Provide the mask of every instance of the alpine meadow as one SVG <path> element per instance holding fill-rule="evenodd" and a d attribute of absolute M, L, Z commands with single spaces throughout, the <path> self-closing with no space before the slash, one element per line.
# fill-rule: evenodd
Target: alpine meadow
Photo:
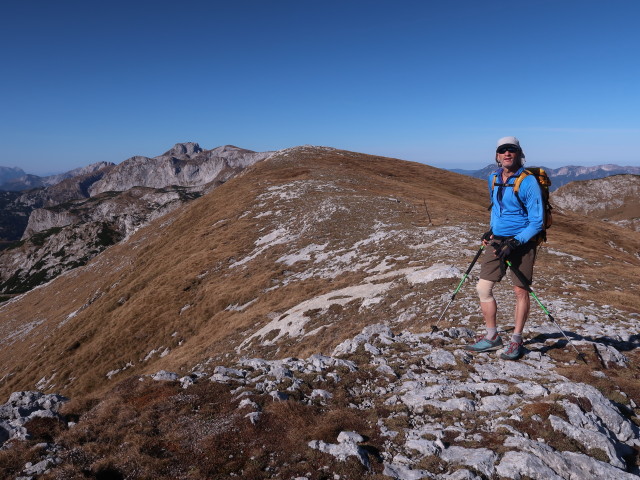
<path fill-rule="evenodd" d="M 484 326 L 475 288 L 479 267 L 474 267 L 451 300 L 489 224 L 487 181 L 419 163 L 325 147 L 303 146 L 272 152 L 254 152 L 231 146 L 206 151 L 191 143 L 177 145 L 157 158 L 133 157 L 119 165 L 103 164 L 30 190 L 2 192 L 3 214 L 0 260 L 0 478 L 34 479 L 285 479 L 289 480 L 400 479 L 476 480 L 481 479 L 631 479 L 640 476 L 640 254 L 638 175 L 627 174 L 567 183 L 550 194 L 554 220 L 538 253 L 533 288 L 556 323 L 534 302 L 524 334 L 526 354 L 517 362 L 501 360 L 495 352 L 470 354 L 464 348 Z M 506 279 L 495 288 L 501 332 L 510 332 L 513 304 L 510 281 Z M 622 201 L 607 203 L 613 189 Z M 450 301 L 437 329 L 432 328 Z"/>

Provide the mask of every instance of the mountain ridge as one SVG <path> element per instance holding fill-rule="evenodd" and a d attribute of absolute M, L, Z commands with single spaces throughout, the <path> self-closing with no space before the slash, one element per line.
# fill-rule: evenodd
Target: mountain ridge
<path fill-rule="evenodd" d="M 247 478 L 397 478 L 455 478 L 531 476 L 530 464 L 549 478 L 633 478 L 638 472 L 640 391 L 638 387 L 640 304 L 634 292 L 640 288 L 640 234 L 561 209 L 538 256 L 534 289 L 559 322 L 558 328 L 533 304 L 526 332 L 527 355 L 520 362 L 504 362 L 491 353 L 472 356 L 462 348 L 482 326 L 472 272 L 435 333 L 431 328 L 476 251 L 488 221 L 485 182 L 421 164 L 322 147 L 303 146 L 280 151 L 191 202 L 135 231 L 128 239 L 100 253 L 85 266 L 67 272 L 48 283 L 0 305 L 0 390 L 3 396 L 25 389 L 62 394 L 72 399 L 62 412 L 64 423 L 43 448 L 34 423 L 34 437 L 5 462 L 18 474 L 27 464 L 50 458 L 54 478 L 111 475 L 180 479 L 237 476 Z M 501 307 L 500 327 L 508 329 L 512 298 L 510 285 L 498 285 L 494 293 Z M 559 327 L 585 355 L 587 363 L 577 362 Z"/>
<path fill-rule="evenodd" d="M 4 192 L 2 197 L 6 207 L 0 217 L 0 225 L 7 224 L 4 250 L 0 250 L 0 291 L 13 294 L 21 293 L 42 283 L 69 269 L 83 264 L 109 246 L 125 238 L 146 223 L 219 186 L 252 164 L 268 157 L 273 152 L 255 152 L 228 145 L 204 151 L 196 142 L 175 145 L 163 155 L 153 158 L 134 156 L 117 165 L 105 165 L 97 169 L 98 164 L 86 169 L 77 169 L 78 175 L 63 180 L 49 187 L 23 192 Z"/>
<path fill-rule="evenodd" d="M 556 168 L 543 167 L 551 179 L 551 185 L 550 190 L 554 191 L 562 186 L 574 181 L 588 180 L 623 174 L 632 174 L 636 175 L 640 174 L 640 167 L 630 166 L 621 166 L 613 164 L 605 164 L 594 166 L 573 166 L 573 165 Z M 451 169 L 453 172 L 486 180 L 492 172 L 496 170 L 498 166 L 494 163 L 486 166 L 478 170 Z"/>

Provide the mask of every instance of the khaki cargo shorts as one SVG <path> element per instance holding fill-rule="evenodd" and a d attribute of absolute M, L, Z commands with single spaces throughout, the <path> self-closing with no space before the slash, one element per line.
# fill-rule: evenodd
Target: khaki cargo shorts
<path fill-rule="evenodd" d="M 533 276 L 533 268 L 535 261 L 537 250 L 537 245 L 533 242 L 528 242 L 511 253 L 509 259 L 513 266 L 521 272 L 531 285 Z M 495 255 L 494 246 L 490 243 L 485 249 L 481 257 L 481 265 L 480 278 L 486 280 L 496 282 L 500 282 L 506 273 L 504 269 L 506 265 L 502 266 L 500 261 Z M 507 266 L 512 283 L 516 286 L 526 288 L 513 272 Z"/>

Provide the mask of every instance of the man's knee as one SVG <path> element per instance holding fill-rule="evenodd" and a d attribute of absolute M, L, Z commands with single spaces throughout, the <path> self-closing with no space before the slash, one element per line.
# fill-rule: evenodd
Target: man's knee
<path fill-rule="evenodd" d="M 528 299 L 529 297 L 529 291 L 526 289 L 522 287 L 518 286 L 514 286 L 514 291 L 517 298 L 522 299 Z"/>
<path fill-rule="evenodd" d="M 476 288 L 481 303 L 482 303 L 495 301 L 492 292 L 495 282 L 487 280 L 481 279 L 477 282 Z"/>

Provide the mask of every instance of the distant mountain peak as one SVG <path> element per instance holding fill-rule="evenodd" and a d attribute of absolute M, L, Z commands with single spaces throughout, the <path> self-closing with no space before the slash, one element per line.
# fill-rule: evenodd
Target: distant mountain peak
<path fill-rule="evenodd" d="M 636 175 L 640 174 L 640 167 L 634 166 L 621 166 L 613 164 L 604 164 L 593 166 L 582 166 L 570 165 L 557 168 L 552 168 L 544 167 L 551 179 L 552 184 L 550 189 L 553 191 L 562 186 L 570 182 L 602 178 L 614 175 L 625 174 L 631 174 Z M 496 164 L 490 164 L 482 169 L 474 171 L 455 169 L 450 171 L 477 178 L 486 179 L 496 168 Z M 534 165 L 541 166 L 538 162 L 530 165 L 525 165 L 525 167 Z"/>
<path fill-rule="evenodd" d="M 26 175 L 26 173 L 21 169 L 17 167 L 8 167 L 0 166 L 0 184 Z"/>
<path fill-rule="evenodd" d="M 184 143 L 176 143 L 169 151 L 165 152 L 162 156 L 177 156 L 175 157 L 184 156 L 192 156 L 197 154 L 203 151 L 199 144 L 195 142 L 186 142 Z"/>

